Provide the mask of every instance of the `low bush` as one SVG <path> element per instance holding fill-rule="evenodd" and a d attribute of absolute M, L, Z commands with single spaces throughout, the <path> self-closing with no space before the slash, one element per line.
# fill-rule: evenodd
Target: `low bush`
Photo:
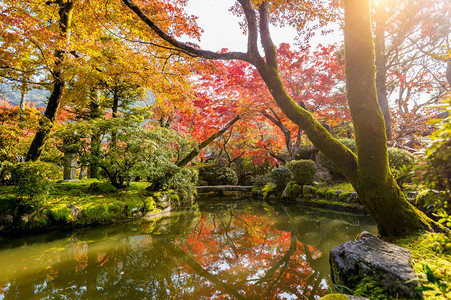
<path fill-rule="evenodd" d="M 253 177 L 252 184 L 255 186 L 264 186 L 271 181 L 271 175 L 270 173 L 266 173 L 268 174 L 259 175 L 254 178 Z"/>
<path fill-rule="evenodd" d="M 22 200 L 27 202 L 31 205 L 38 205 L 39 199 L 42 196 L 48 193 L 52 181 L 61 178 L 61 172 L 56 165 L 39 161 L 32 161 L 16 164 L 12 170 L 12 179 L 15 185 L 14 192 L 23 198 Z"/>
<path fill-rule="evenodd" d="M 270 174 L 271 182 L 275 184 L 277 189 L 281 190 L 285 189 L 286 185 L 290 182 L 292 177 L 292 173 L 290 169 L 286 167 L 281 167 L 274 169 Z"/>
<path fill-rule="evenodd" d="M 301 185 L 312 184 L 314 180 L 314 177 L 317 171 L 316 164 L 311 160 L 294 160 L 296 161 L 291 161 L 288 166 L 292 172 L 294 181 L 298 184 Z"/>
<path fill-rule="evenodd" d="M 389 147 L 388 149 L 389 163 L 391 169 L 399 170 L 404 166 L 409 167 L 413 165 L 414 161 L 414 155 L 407 151 L 399 148 L 393 147 Z"/>

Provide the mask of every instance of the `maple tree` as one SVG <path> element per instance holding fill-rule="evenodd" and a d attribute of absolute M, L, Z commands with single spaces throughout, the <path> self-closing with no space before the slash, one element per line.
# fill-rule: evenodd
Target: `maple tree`
<path fill-rule="evenodd" d="M 151 90 L 156 101 L 169 100 L 182 106 L 192 97 L 189 86 L 189 70 L 201 66 L 196 62 L 191 62 L 172 48 L 162 47 L 144 39 L 143 28 L 137 29 L 131 13 L 124 12 L 119 3 L 113 2 L 107 3 L 100 1 L 24 1 L 20 3 L 13 1 L 7 1 L 2 4 L 2 31 L 0 35 L 2 59 L 0 63 L 0 76 L 17 82 L 24 95 L 25 91 L 36 84 L 44 85 L 52 91 L 40 127 L 28 152 L 27 159 L 36 160 L 40 155 L 42 148 L 52 129 L 55 118 L 62 103 L 76 104 L 80 109 L 90 104 L 90 94 L 96 90 L 104 91 L 108 88 L 124 84 L 135 90 L 144 87 Z M 183 11 L 185 3 L 166 1 L 164 5 L 155 0 L 148 8 L 166 20 L 166 29 L 171 29 L 176 36 L 185 35 L 195 38 L 199 36 L 199 30 L 193 17 L 186 15 Z M 126 42 L 125 35 L 129 38 Z"/>
<path fill-rule="evenodd" d="M 280 75 L 289 94 L 295 101 L 310 111 L 325 124 L 335 125 L 350 119 L 343 88 L 344 73 L 337 57 L 337 50 L 335 44 L 327 47 L 321 46 L 310 55 L 308 48 L 297 51 L 291 50 L 289 44 L 283 43 L 277 48 L 277 55 L 279 63 Z M 257 71 L 249 63 L 238 61 L 232 61 L 221 64 L 221 74 L 211 83 L 212 93 L 237 100 L 239 113 L 251 115 L 253 120 L 260 123 L 269 121 L 280 130 L 282 134 L 276 134 L 272 130 L 273 137 L 270 142 L 264 143 L 265 149 L 283 163 L 290 159 L 294 159 L 301 147 L 302 129 L 287 118 L 275 104 L 269 92 Z M 287 155 L 279 154 L 283 141 Z"/>
<path fill-rule="evenodd" d="M 408 124 L 410 134 L 416 126 L 422 127 L 419 121 L 412 123 L 415 118 L 420 119 L 426 117 L 420 113 L 421 108 L 437 101 L 449 90 L 444 83 L 445 79 L 440 64 L 446 63 L 446 58 L 440 58 L 437 52 L 443 52 L 442 45 L 446 45 L 448 32 L 446 16 L 439 12 L 446 10 L 446 3 L 437 0 L 419 2 L 408 0 L 395 2 L 383 1 L 375 1 L 374 19 L 375 23 L 375 47 L 376 81 L 378 100 L 385 119 L 387 139 L 391 140 L 393 135 L 395 142 L 404 137 L 403 130 L 399 130 L 401 123 Z M 391 97 L 395 104 L 395 117 L 393 127 L 390 113 L 389 101 Z"/>
<path fill-rule="evenodd" d="M 212 59 L 245 61 L 255 66 L 277 104 L 289 119 L 301 126 L 315 146 L 336 163 L 357 191 L 362 202 L 374 219 L 382 236 L 402 236 L 414 231 L 437 228 L 436 224 L 408 202 L 395 181 L 389 170 L 386 138 L 384 121 L 377 101 L 375 84 L 374 47 L 370 24 L 370 8 L 369 1 L 345 1 L 345 49 L 347 97 L 356 134 L 357 156 L 335 139 L 307 110 L 296 104 L 286 91 L 278 70 L 277 53 L 269 32 L 270 12 L 275 11 L 276 15 L 285 7 L 266 1 L 256 3 L 246 0 L 239 0 L 239 11 L 245 16 L 248 36 L 248 52 L 214 52 L 200 49 L 181 42 L 168 34 L 153 21 L 131 0 L 122 1 L 151 29 L 169 44 L 191 55 Z M 266 57 L 261 56 L 258 50 L 258 36 Z M 322 10 L 312 9 L 314 16 L 321 15 Z M 306 5 L 304 13 L 308 14 L 310 8 Z M 301 1 L 299 5 L 306 4 Z"/>

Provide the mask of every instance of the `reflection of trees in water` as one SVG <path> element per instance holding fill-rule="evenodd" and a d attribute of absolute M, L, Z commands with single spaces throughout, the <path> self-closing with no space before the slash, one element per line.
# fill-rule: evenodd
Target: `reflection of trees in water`
<path fill-rule="evenodd" d="M 201 297 L 218 298 L 229 296 L 251 298 L 276 298 L 283 297 L 312 298 L 316 295 L 324 295 L 327 291 L 327 286 L 321 284 L 323 276 L 313 269 L 311 263 L 321 257 L 322 253 L 313 246 L 304 244 L 300 241 L 296 226 L 281 212 L 275 211 L 273 207 L 263 202 L 256 206 L 254 203 L 236 210 L 218 211 L 202 215 L 200 222 L 196 225 L 195 230 L 186 237 L 186 242 L 179 242 L 179 246 L 169 245 L 175 256 L 188 265 L 187 272 L 194 271 L 208 280 L 196 282 L 191 296 L 197 298 Z M 276 227 L 281 218 L 286 226 L 291 227 L 290 231 L 279 231 Z"/>
<path fill-rule="evenodd" d="M 34 274 L 18 275 L 12 280 L 5 294 L 5 298 L 57 298 L 61 295 L 72 299 L 87 298 L 91 299 L 100 298 L 164 299 L 173 298 L 273 298 L 293 296 L 302 299 L 312 299 L 327 292 L 326 279 L 329 273 L 327 255 L 323 255 L 325 249 L 329 250 L 329 241 L 337 232 L 334 228 L 351 225 L 300 217 L 300 210 L 293 206 L 269 205 L 265 202 L 247 202 L 232 202 L 224 206 L 214 205 L 201 207 L 204 213 L 179 214 L 174 217 L 156 219 L 151 222 L 143 222 L 138 226 L 121 233 L 120 226 L 108 234 L 91 230 L 72 238 L 63 251 L 56 251 L 52 257 L 45 257 L 47 268 L 36 269 Z M 80 242 L 93 239 L 95 242 Z M 136 235 L 129 235 L 132 229 Z M 0 281 L 0 287 L 6 285 Z M 356 225 L 356 235 L 359 230 Z"/>

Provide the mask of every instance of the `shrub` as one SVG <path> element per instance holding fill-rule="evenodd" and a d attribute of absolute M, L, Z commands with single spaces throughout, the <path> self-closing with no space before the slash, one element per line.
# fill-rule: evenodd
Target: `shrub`
<path fill-rule="evenodd" d="M 321 152 L 319 152 L 318 159 L 319 159 L 319 163 L 324 167 L 328 169 L 332 177 L 337 178 L 344 178 L 344 176 L 335 163 L 334 163 Z M 356 154 L 356 144 L 354 139 L 340 139 L 338 140 L 342 143 L 352 151 Z"/>
<path fill-rule="evenodd" d="M 255 186 L 264 186 L 271 181 L 271 175 L 270 173 L 266 173 L 268 174 L 260 175 L 256 176 L 252 181 L 252 184 Z"/>
<path fill-rule="evenodd" d="M 394 169 L 399 170 L 404 166 L 409 167 L 413 165 L 414 161 L 414 155 L 409 152 L 405 150 L 399 148 L 393 147 L 389 147 L 388 149 L 389 163 L 391 169 Z"/>
<path fill-rule="evenodd" d="M 298 160 L 294 161 L 291 161 L 288 167 L 289 167 L 292 172 L 294 181 L 298 184 L 301 185 L 312 184 L 314 180 L 314 177 L 317 171 L 316 164 L 311 160 Z"/>
<path fill-rule="evenodd" d="M 181 205 L 188 204 L 192 204 L 193 199 L 197 192 L 196 187 L 198 179 L 198 171 L 194 169 L 184 168 L 180 168 L 180 170 L 169 180 L 168 184 L 169 188 L 174 190 L 177 193 L 180 206 Z"/>
<path fill-rule="evenodd" d="M 281 190 L 285 189 L 286 185 L 290 182 L 292 177 L 292 173 L 291 170 L 285 167 L 280 167 L 275 169 L 270 173 L 271 181 L 275 184 L 277 189 Z"/>
<path fill-rule="evenodd" d="M 199 179 L 207 182 L 210 186 L 221 185 L 236 185 L 238 182 L 238 178 L 236 172 L 232 169 L 228 167 L 216 164 L 212 165 L 208 165 L 199 169 Z"/>
<path fill-rule="evenodd" d="M 12 170 L 12 179 L 15 185 L 15 193 L 27 199 L 22 199 L 24 200 L 34 202 L 27 204 L 38 205 L 38 198 L 43 195 L 49 192 L 51 180 L 59 179 L 61 176 L 60 171 L 57 166 L 49 163 L 39 161 L 33 162 L 31 161 L 22 163 L 16 164 Z"/>
<path fill-rule="evenodd" d="M 314 154 L 310 147 L 305 145 L 301 145 L 295 156 L 296 156 L 296 159 L 302 159 L 311 160 L 314 158 Z"/>
<path fill-rule="evenodd" d="M 447 117 L 446 117 L 439 122 L 437 130 L 430 136 L 431 142 L 428 146 L 425 152 L 425 158 L 416 169 L 417 176 L 420 183 L 425 185 L 430 188 L 445 191 L 449 196 L 451 192 L 451 100 L 446 100 L 446 103 L 442 105 L 447 109 L 448 113 Z"/>

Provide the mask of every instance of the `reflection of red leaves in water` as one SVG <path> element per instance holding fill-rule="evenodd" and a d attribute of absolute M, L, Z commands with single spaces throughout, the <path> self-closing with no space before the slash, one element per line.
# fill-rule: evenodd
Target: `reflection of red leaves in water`
<path fill-rule="evenodd" d="M 310 291 L 317 280 L 315 272 L 308 260 L 312 261 L 322 256 L 321 252 L 312 245 L 308 245 L 308 255 L 305 250 L 304 244 L 296 239 L 292 239 L 292 232 L 278 230 L 275 219 L 262 214 L 248 214 L 235 213 L 214 216 L 203 214 L 195 229 L 188 235 L 186 241 L 179 240 L 180 246 L 185 252 L 193 257 L 206 271 L 215 276 L 221 281 L 246 297 L 262 297 L 270 299 L 278 299 L 290 297 L 302 298 L 303 294 Z M 204 278 L 202 283 L 198 281 L 194 294 L 190 294 L 190 297 L 230 298 L 230 296 L 223 289 Z M 327 291 L 327 287 L 320 284 L 315 295 L 324 295 Z M 192 269 L 188 264 L 184 264 L 184 272 L 193 273 Z"/>

